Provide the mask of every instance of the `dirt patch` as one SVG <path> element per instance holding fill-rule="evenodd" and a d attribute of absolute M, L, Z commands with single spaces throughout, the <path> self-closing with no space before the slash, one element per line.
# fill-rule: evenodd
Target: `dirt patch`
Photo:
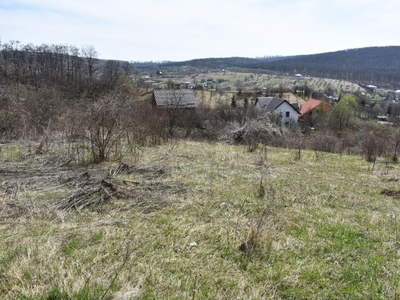
<path fill-rule="evenodd" d="M 390 190 L 383 190 L 382 189 L 381 194 L 385 194 L 384 195 L 392 197 L 396 199 L 400 199 L 400 191 Z"/>
<path fill-rule="evenodd" d="M 0 231 L 3 230 L 7 229 L 9 226 L 8 224 L 4 225 L 5 224 L 0 224 Z"/>

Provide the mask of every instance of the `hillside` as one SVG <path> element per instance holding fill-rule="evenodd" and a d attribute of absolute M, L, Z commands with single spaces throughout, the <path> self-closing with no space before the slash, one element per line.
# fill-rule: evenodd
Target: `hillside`
<path fill-rule="evenodd" d="M 138 149 L 138 156 L 124 158 L 124 164 L 106 163 L 84 167 L 60 167 L 60 148 L 49 155 L 33 155 L 30 150 L 32 146 L 10 143 L 3 146 L 0 222 L 0 298 L 5 299 L 345 299 L 395 299 L 400 291 L 398 270 L 399 218 L 398 182 L 400 175 L 400 165 L 389 168 L 381 159 L 374 166 L 358 157 L 325 153 L 317 160 L 314 152 L 303 151 L 302 160 L 294 160 L 294 150 L 267 147 L 249 153 L 245 147 L 220 144 L 173 141 L 163 146 Z"/>
<path fill-rule="evenodd" d="M 174 66 L 176 67 L 187 66 L 199 68 L 220 69 L 229 68 L 251 67 L 260 63 L 261 62 L 270 62 L 278 60 L 284 59 L 284 57 L 275 57 L 251 58 L 240 57 L 220 58 L 215 58 L 195 59 L 187 61 L 177 62 L 167 62 L 162 64 L 163 67 L 169 67 Z"/>
<path fill-rule="evenodd" d="M 375 47 L 356 49 L 352 49 L 334 52 L 311 55 L 303 55 L 272 62 L 257 64 L 258 67 L 284 72 L 303 73 L 301 74 L 322 77 L 339 78 L 354 81 L 362 81 L 382 85 L 386 83 L 400 82 L 400 46 L 392 46 L 390 47 Z"/>
<path fill-rule="evenodd" d="M 229 68 L 242 68 L 275 71 L 282 73 L 288 73 L 292 74 L 299 73 L 310 76 L 346 80 L 354 82 L 364 83 L 396 87 L 400 85 L 400 46 L 389 46 L 387 47 L 372 47 L 356 49 L 352 49 L 326 53 L 286 57 L 271 57 L 254 59 L 248 58 L 220 58 L 198 59 L 189 61 L 161 64 L 161 66 L 188 66 L 200 68 L 212 68 L 216 69 Z"/>

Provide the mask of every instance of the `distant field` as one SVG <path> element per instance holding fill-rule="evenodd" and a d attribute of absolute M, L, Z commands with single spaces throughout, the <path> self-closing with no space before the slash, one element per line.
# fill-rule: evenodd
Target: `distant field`
<path fill-rule="evenodd" d="M 274 75 L 250 73 L 230 72 L 229 71 L 223 72 L 194 73 L 190 75 L 182 75 L 177 71 L 169 73 L 167 71 L 164 76 L 154 78 L 157 82 L 156 88 L 166 88 L 166 83 L 171 80 L 176 83 L 180 83 L 189 82 L 193 84 L 204 84 L 211 78 L 214 82 L 212 85 L 212 90 L 208 89 L 200 90 L 195 91 L 196 96 L 198 103 L 213 107 L 219 104 L 224 104 L 228 105 L 231 103 L 232 95 L 239 90 L 251 92 L 258 91 L 262 93 L 266 93 L 270 90 L 277 89 L 282 86 L 293 90 L 296 85 L 300 87 L 306 85 L 316 91 L 320 90 L 325 91 L 329 88 L 332 92 L 332 96 L 338 97 L 340 92 L 347 91 L 355 92 L 359 90 L 364 91 L 359 85 L 344 81 L 320 78 L 306 78 L 298 79 L 291 77 L 279 77 Z M 286 93 L 282 96 L 290 102 L 295 102 L 301 104 L 309 99 L 291 93 Z M 218 89 L 224 88 L 224 91 L 215 91 L 216 87 Z M 256 99 L 251 99 L 253 103 Z"/>
<path fill-rule="evenodd" d="M 226 71 L 204 73 L 198 72 L 188 75 L 183 75 L 184 73 L 175 72 L 165 72 L 165 76 L 156 78 L 158 80 L 162 83 L 172 79 L 175 82 L 188 82 L 201 84 L 209 79 L 213 79 L 218 87 L 227 87 L 234 91 L 238 90 L 240 88 L 243 90 L 250 90 L 259 89 L 259 90 L 275 88 L 279 86 L 280 84 L 289 88 L 296 85 L 301 86 L 306 84 L 314 90 L 324 90 L 330 87 L 336 94 L 340 91 L 345 91 L 354 92 L 360 89 L 363 90 L 359 85 L 342 80 L 328 79 L 323 78 L 307 77 L 301 79 L 290 76 L 279 76 L 268 74 L 232 72 Z"/>
<path fill-rule="evenodd" d="M 250 153 L 246 147 L 206 143 L 173 141 L 164 146 L 137 149 L 135 156 L 124 158 L 124 165 L 113 163 L 89 166 L 63 166 L 64 158 L 60 152 L 39 156 L 32 153 L 33 144 L 2 144 L 0 197 L 0 299 L 390 299 L 396 299 L 400 293 L 399 255 L 400 251 L 400 204 L 399 199 L 400 165 L 387 165 L 381 159 L 374 165 L 354 156 L 315 153 L 303 150 L 301 160 L 294 160 L 295 153 L 287 149 L 261 148 Z M 84 205 L 100 196 L 105 198 L 77 211 L 66 204 Z"/>

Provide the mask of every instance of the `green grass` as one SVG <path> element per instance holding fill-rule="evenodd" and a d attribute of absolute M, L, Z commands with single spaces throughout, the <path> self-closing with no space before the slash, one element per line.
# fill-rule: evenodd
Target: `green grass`
<path fill-rule="evenodd" d="M 193 142 L 175 142 L 164 146 L 143 149 L 138 166 L 160 165 L 166 172 L 160 177 L 147 179 L 140 173 L 120 175 L 114 182 L 138 182 L 142 185 L 153 183 L 153 194 L 146 194 L 153 205 L 151 210 L 135 203 L 136 199 L 112 199 L 101 209 L 86 209 L 79 212 L 51 212 L 50 205 L 68 190 L 66 185 L 37 188 L 31 192 L 27 186 L 18 201 L 32 207 L 32 201 L 40 201 L 42 210 L 35 214 L 22 214 L 18 217 L 0 222 L 0 299 L 101 299 L 123 298 L 128 299 L 395 299 L 400 292 L 399 280 L 400 230 L 400 200 L 381 194 L 382 189 L 399 190 L 400 165 L 388 170 L 379 161 L 372 172 L 372 165 L 355 156 L 325 154 L 322 160 L 316 161 L 313 151 L 303 151 L 301 160 L 295 162 L 292 150 L 270 148 L 249 153 L 245 147 Z M 257 222 L 267 207 L 271 208 L 259 233 L 257 247 L 245 254 L 238 247 L 248 239 L 251 229 L 257 228 Z M 174 186 L 178 183 L 186 189 L 174 194 L 167 189 L 155 190 L 158 185 Z M 258 192 L 261 175 L 266 193 L 261 199 Z M 16 200 L 5 194 L 1 196 L 4 203 Z M 105 172 L 110 165 L 103 164 Z M 44 207 L 47 200 L 50 208 Z"/>

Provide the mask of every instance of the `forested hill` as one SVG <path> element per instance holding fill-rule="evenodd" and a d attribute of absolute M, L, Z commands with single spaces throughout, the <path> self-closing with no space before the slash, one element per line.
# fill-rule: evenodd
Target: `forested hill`
<path fill-rule="evenodd" d="M 187 66 L 199 68 L 220 69 L 236 67 L 245 67 L 250 66 L 251 69 L 253 65 L 261 64 L 260 63 L 264 63 L 286 58 L 284 57 L 280 57 L 275 57 L 252 58 L 240 57 L 216 58 L 195 59 L 187 61 L 177 62 L 168 62 L 161 64 L 164 66 Z"/>
<path fill-rule="evenodd" d="M 280 56 L 259 58 L 247 58 L 241 57 L 219 58 L 198 59 L 180 62 L 170 62 L 162 64 L 164 66 L 188 66 L 202 68 L 219 69 L 237 67 L 241 68 L 262 69 L 275 71 L 292 74 L 299 73 L 310 76 L 343 79 L 356 82 L 383 85 L 400 86 L 400 46 L 389 46 L 385 47 L 373 47 L 345 50 L 333 52 L 309 55 L 303 55 L 287 57 Z"/>
<path fill-rule="evenodd" d="M 304 75 L 344 79 L 355 81 L 366 82 L 379 84 L 400 82 L 400 46 L 389 46 L 387 47 L 373 47 L 354 49 L 310 55 L 297 56 L 273 62 L 261 62 L 258 64 L 252 64 L 252 67 L 267 69 L 284 72 L 302 73 Z"/>

